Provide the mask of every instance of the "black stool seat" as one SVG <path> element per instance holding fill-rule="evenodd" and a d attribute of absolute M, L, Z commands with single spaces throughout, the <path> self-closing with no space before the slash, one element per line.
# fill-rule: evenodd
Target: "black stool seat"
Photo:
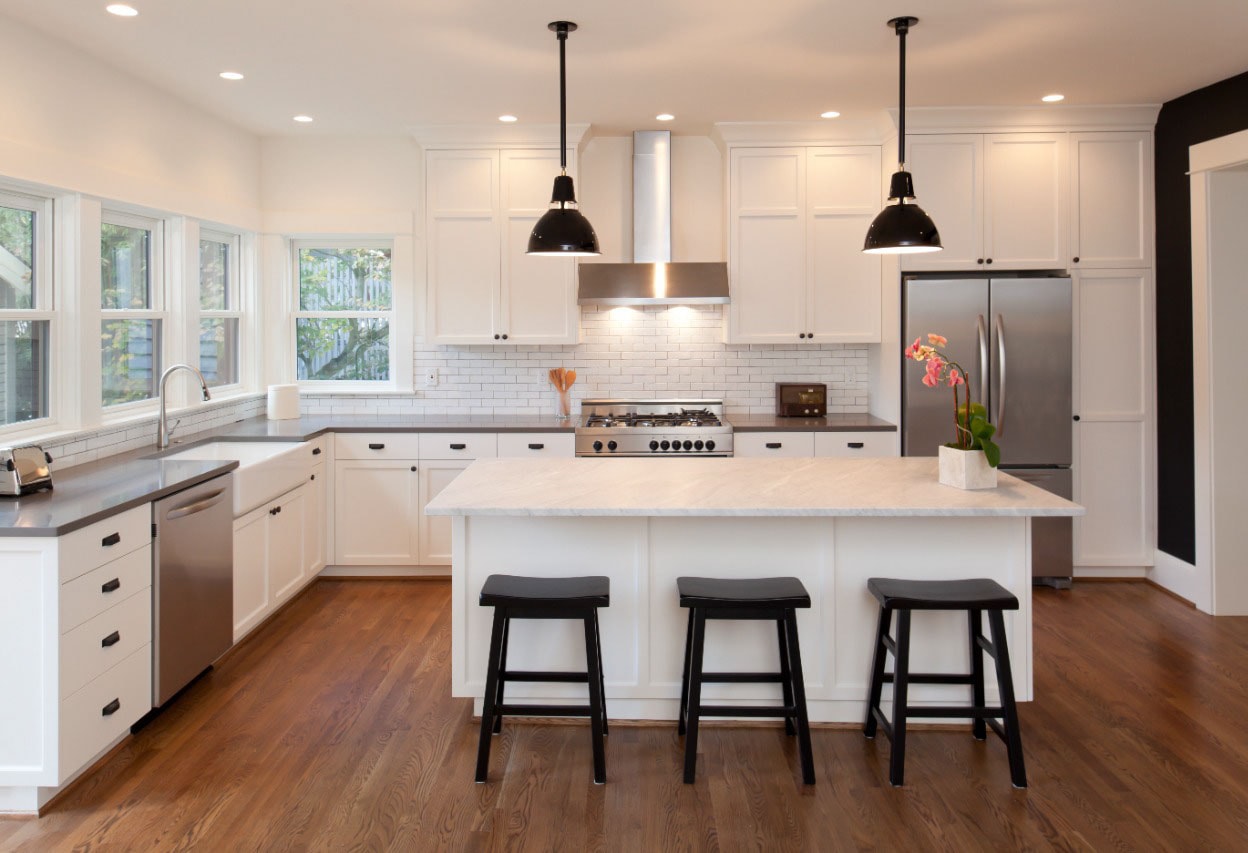
<path fill-rule="evenodd" d="M 695 782 L 699 720 L 703 716 L 754 717 L 780 717 L 784 719 L 786 734 L 797 735 L 804 784 L 814 784 L 815 778 L 795 610 L 812 607 L 810 596 L 799 579 L 792 577 L 729 579 L 678 577 L 677 584 L 681 607 L 689 609 L 678 731 L 686 737 L 684 783 Z M 717 620 L 763 620 L 776 622 L 779 649 L 779 672 L 703 672 L 706 621 Z M 775 706 L 703 704 L 701 696 L 703 683 L 777 683 L 781 685 L 783 704 Z"/>
<path fill-rule="evenodd" d="M 557 605 L 604 607 L 609 606 L 609 578 L 602 576 L 559 577 L 547 578 L 493 574 L 488 576 L 481 589 L 479 605 L 486 606 L 525 604 L 537 606 Z"/>
<path fill-rule="evenodd" d="M 1019 600 L 997 582 L 986 578 L 951 580 L 909 580 L 885 578 L 870 578 L 868 582 L 868 589 L 883 607 L 894 609 L 925 610 L 962 610 L 979 609 L 1018 610 Z"/>
<path fill-rule="evenodd" d="M 735 579 L 722 579 L 698 577 L 678 577 L 677 582 L 681 607 L 771 607 L 811 608 L 811 599 L 801 581 L 794 577 Z"/>
<path fill-rule="evenodd" d="M 902 786 L 908 720 L 912 716 L 928 718 L 972 718 L 972 736 L 983 741 L 990 727 L 1006 744 L 1012 783 L 1019 788 L 1027 785 L 1003 612 L 1020 609 L 1018 599 L 998 583 L 986 578 L 951 580 L 917 580 L 870 578 L 867 587 L 880 604 L 864 732 L 871 739 L 879 727 L 892 742 L 889 777 L 892 785 Z M 924 673 L 909 671 L 911 616 L 913 610 L 940 611 L 967 611 L 971 673 Z M 910 684 L 970 685 L 972 696 L 970 705 L 911 705 L 907 699 Z M 986 705 L 984 653 L 993 659 L 1000 697 L 1000 705 Z M 893 684 L 893 714 L 891 722 L 881 708 L 883 684 Z M 888 653 L 894 656 L 894 672 L 884 672 Z M 991 639 L 983 636 L 982 621 L 987 614 Z M 896 636 L 889 635 L 895 612 Z"/>
<path fill-rule="evenodd" d="M 603 737 L 608 731 L 598 614 L 598 608 L 609 606 L 609 578 L 604 576 L 534 577 L 491 574 L 482 586 L 479 603 L 494 609 L 475 781 L 484 783 L 487 778 L 491 735 L 500 732 L 503 716 L 581 716 L 590 718 L 594 779 L 599 784 L 606 782 Z M 578 672 L 517 670 L 507 668 L 508 642 L 512 619 L 571 619 L 583 622 L 587 669 Z M 588 704 L 509 704 L 504 701 L 505 686 L 510 682 L 586 683 L 589 695 Z"/>

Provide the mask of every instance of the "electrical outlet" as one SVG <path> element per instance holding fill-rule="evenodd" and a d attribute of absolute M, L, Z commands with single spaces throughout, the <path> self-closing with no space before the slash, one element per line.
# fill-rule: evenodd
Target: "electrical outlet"
<path fill-rule="evenodd" d="M 425 385 L 429 387 L 437 386 L 439 381 L 438 371 L 435 367 L 426 371 L 425 376 Z"/>

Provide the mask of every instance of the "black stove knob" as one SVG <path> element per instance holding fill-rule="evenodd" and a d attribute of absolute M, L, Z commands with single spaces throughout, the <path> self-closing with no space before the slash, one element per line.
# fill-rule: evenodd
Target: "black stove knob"
<path fill-rule="evenodd" d="M 701 440 L 696 440 L 694 443 L 694 448 L 697 450 L 702 450 L 704 446 L 704 442 Z"/>
<path fill-rule="evenodd" d="M 671 445 L 668 440 L 663 440 L 661 443 L 661 449 L 665 451 L 668 450 Z"/>
<path fill-rule="evenodd" d="M 691 450 L 693 446 L 692 441 L 688 440 L 683 441 L 683 446 L 685 450 Z"/>
<path fill-rule="evenodd" d="M 715 448 L 715 444 L 714 440 L 707 440 L 705 443 L 705 449 L 708 451 L 713 451 Z"/>
<path fill-rule="evenodd" d="M 611 451 L 615 451 L 618 446 L 617 442 L 614 440 L 610 440 L 607 445 L 608 449 Z"/>
<path fill-rule="evenodd" d="M 653 451 L 659 450 L 660 445 L 657 440 L 651 440 L 649 443 L 649 448 Z"/>
<path fill-rule="evenodd" d="M 603 443 L 599 440 L 595 440 L 593 443 L 593 448 L 596 452 L 600 452 L 603 447 Z"/>

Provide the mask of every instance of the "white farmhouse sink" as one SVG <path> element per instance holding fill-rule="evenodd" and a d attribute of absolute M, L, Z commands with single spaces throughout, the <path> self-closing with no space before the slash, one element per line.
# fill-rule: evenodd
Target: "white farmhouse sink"
<path fill-rule="evenodd" d="M 306 456 L 298 451 L 307 446 L 301 443 L 275 442 L 211 442 L 160 457 L 167 460 L 238 460 L 240 464 L 234 471 L 234 504 L 233 513 L 236 518 L 296 487 L 308 476 Z"/>

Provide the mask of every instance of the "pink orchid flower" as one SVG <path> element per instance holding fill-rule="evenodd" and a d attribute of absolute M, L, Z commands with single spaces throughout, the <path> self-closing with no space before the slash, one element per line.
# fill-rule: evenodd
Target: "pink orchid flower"
<path fill-rule="evenodd" d="M 911 345 L 904 350 L 905 357 L 908 359 L 917 360 L 922 360 L 918 357 L 921 350 L 920 338 L 916 338 L 912 345 Z"/>
<path fill-rule="evenodd" d="M 944 347 L 948 345 L 947 338 L 938 334 L 928 333 L 928 342 L 933 346 Z"/>
<path fill-rule="evenodd" d="M 936 387 L 938 384 L 938 380 L 929 372 L 924 375 L 921 380 L 922 384 L 928 387 Z"/>
<path fill-rule="evenodd" d="M 953 387 L 963 385 L 965 384 L 965 379 L 959 370 L 955 368 L 952 368 L 948 377 L 948 386 Z"/>

